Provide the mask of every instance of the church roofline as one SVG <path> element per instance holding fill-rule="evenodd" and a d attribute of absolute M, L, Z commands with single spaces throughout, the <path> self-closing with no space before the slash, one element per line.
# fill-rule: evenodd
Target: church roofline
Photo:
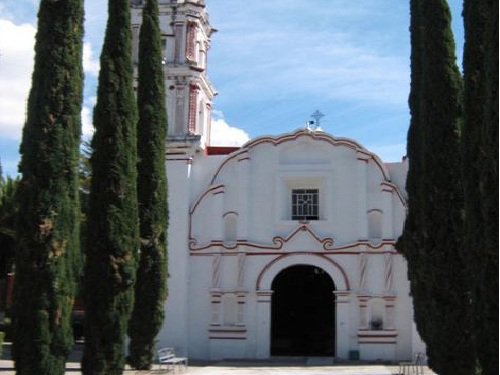
<path fill-rule="evenodd" d="M 368 150 L 357 142 L 349 138 L 337 137 L 321 131 L 312 131 L 308 129 L 297 129 L 296 131 L 275 136 L 265 135 L 267 136 L 261 136 L 247 142 L 240 148 L 228 156 L 220 166 L 213 176 L 211 183 L 212 185 L 216 181 L 217 177 L 227 163 L 231 160 L 239 155 L 247 152 L 251 149 L 262 144 L 269 143 L 275 146 L 282 144 L 282 143 L 296 140 L 300 137 L 306 136 L 316 140 L 324 141 L 334 146 L 344 146 L 352 149 L 361 154 L 358 158 L 367 162 L 372 159 L 379 169 L 383 177 L 387 182 L 391 181 L 387 168 L 379 157 L 374 153 Z"/>
<path fill-rule="evenodd" d="M 206 154 L 210 156 L 215 155 L 227 155 L 232 153 L 240 149 L 240 147 L 222 146 L 207 146 L 206 149 Z"/>

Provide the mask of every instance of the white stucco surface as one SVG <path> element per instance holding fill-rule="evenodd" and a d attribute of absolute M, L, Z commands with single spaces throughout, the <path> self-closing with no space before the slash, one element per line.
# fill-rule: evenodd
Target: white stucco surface
<path fill-rule="evenodd" d="M 175 346 L 180 354 L 200 359 L 247 358 L 270 358 L 272 282 L 281 271 L 295 265 L 308 265 L 320 268 L 333 280 L 332 298 L 335 302 L 334 340 L 336 357 L 346 359 L 358 352 L 362 360 L 397 360 L 410 358 L 420 342 L 412 326 L 412 310 L 405 261 L 393 246 L 401 232 L 405 214 L 404 194 L 400 186 L 406 170 L 404 164 L 385 166 L 378 157 L 353 141 L 303 129 L 279 136 L 258 138 L 227 155 L 212 156 L 193 147 L 184 157 L 167 161 L 170 209 L 169 246 L 169 297 L 166 308 L 166 324 L 159 338 L 161 346 Z M 300 221 L 291 219 L 291 191 L 296 188 L 318 188 L 320 207 L 318 220 Z M 371 327 L 375 316 L 382 321 L 382 327 Z"/>

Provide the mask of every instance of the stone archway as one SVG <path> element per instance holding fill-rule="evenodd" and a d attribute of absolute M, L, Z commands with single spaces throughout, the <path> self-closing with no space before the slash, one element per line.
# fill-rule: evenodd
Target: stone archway
<path fill-rule="evenodd" d="M 341 265 L 329 257 L 323 254 L 316 254 L 308 252 L 301 252 L 299 253 L 290 253 L 284 254 L 272 260 L 265 266 L 261 270 L 256 279 L 257 314 L 256 319 L 256 337 L 257 343 L 256 354 L 256 358 L 269 358 L 271 354 L 271 306 L 273 293 L 272 284 L 277 275 L 282 271 L 292 266 L 303 265 L 313 266 L 322 269 L 333 281 L 336 290 L 332 293 L 330 297 L 335 303 L 335 324 L 334 328 L 335 336 L 334 340 L 335 344 L 335 356 L 341 358 L 347 359 L 350 348 L 350 339 L 349 335 L 352 317 L 349 310 L 351 292 L 350 287 L 350 282 L 346 272 Z"/>
<path fill-rule="evenodd" d="M 335 351 L 335 306 L 334 295 L 335 285 L 330 276 L 321 268 L 309 265 L 295 265 L 282 270 L 273 280 L 271 288 L 273 292 L 271 304 L 271 355 L 282 356 L 333 356 Z"/>

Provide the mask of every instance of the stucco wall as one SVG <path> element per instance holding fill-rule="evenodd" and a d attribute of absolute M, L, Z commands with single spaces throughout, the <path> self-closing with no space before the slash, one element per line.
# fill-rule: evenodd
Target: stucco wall
<path fill-rule="evenodd" d="M 412 313 L 405 261 L 393 246 L 401 231 L 405 215 L 403 195 L 398 186 L 404 179 L 405 168 L 394 165 L 387 167 L 374 155 L 353 141 L 334 138 L 327 134 L 298 131 L 277 137 L 259 137 L 228 156 L 208 156 L 198 153 L 188 162 L 168 162 L 171 225 L 169 229 L 170 272 L 169 297 L 166 309 L 166 325 L 159 338 L 161 344 L 175 346 L 178 352 L 198 359 L 241 358 L 269 358 L 271 282 L 280 270 L 295 264 L 315 265 L 329 274 L 336 285 L 331 297 L 336 300 L 336 357 L 348 359 L 350 351 L 359 351 L 362 359 L 378 359 L 395 360 L 410 358 L 416 338 L 412 331 Z M 320 206 L 320 219 L 306 222 L 290 220 L 291 188 L 319 188 Z M 381 330 L 372 330 L 369 323 L 375 310 L 382 312 L 384 324 Z"/>

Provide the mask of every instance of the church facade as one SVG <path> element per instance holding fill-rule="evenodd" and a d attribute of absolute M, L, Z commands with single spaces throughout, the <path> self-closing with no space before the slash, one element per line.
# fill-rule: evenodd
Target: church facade
<path fill-rule="evenodd" d="M 163 35 L 169 127 L 166 162 L 168 177 L 170 221 L 168 232 L 169 260 L 169 295 L 166 305 L 166 320 L 158 338 L 159 346 L 173 346 L 179 354 L 198 359 L 244 358 L 265 359 L 275 356 L 327 356 L 341 359 L 388 360 L 394 361 L 411 358 L 415 352 L 422 351 L 423 345 L 415 329 L 405 260 L 394 246 L 401 233 L 406 213 L 404 186 L 408 162 L 384 163 L 374 154 L 355 141 L 307 128 L 275 136 L 257 137 L 240 148 L 210 146 L 210 111 L 215 92 L 206 74 L 207 58 L 212 32 L 203 0 L 164 0 L 160 2 L 160 21 Z M 134 1 L 132 8 L 135 52 L 137 47 L 142 1 Z"/>

